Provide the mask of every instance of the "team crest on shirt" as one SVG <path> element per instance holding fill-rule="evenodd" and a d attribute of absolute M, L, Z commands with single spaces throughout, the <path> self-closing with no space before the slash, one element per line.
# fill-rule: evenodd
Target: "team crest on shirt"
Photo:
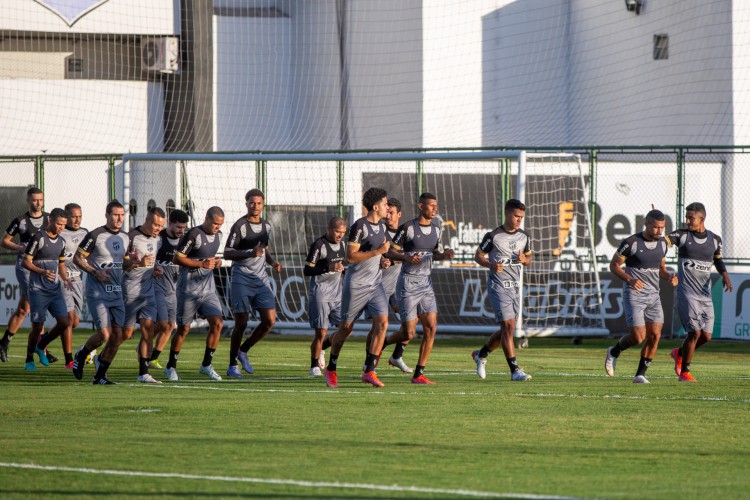
<path fill-rule="evenodd" d="M 114 252 L 115 251 L 119 251 L 120 249 L 120 243 L 116 241 L 112 244 Z"/>
<path fill-rule="evenodd" d="M 247 236 L 247 229 L 246 225 L 243 224 L 240 229 L 240 234 L 243 239 Z"/>
<path fill-rule="evenodd" d="M 147 249 L 149 253 L 153 252 L 154 248 L 154 247 L 152 243 L 148 243 L 147 245 Z"/>
<path fill-rule="evenodd" d="M 372 227 L 374 234 L 379 234 L 380 226 L 378 225 Z"/>
<path fill-rule="evenodd" d="M 517 242 L 515 241 L 511 241 L 509 244 L 509 249 L 515 251 L 517 247 Z"/>

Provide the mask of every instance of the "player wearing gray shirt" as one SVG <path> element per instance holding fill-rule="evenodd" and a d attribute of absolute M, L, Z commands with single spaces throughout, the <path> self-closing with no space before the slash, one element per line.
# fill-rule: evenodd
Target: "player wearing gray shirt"
<path fill-rule="evenodd" d="M 686 224 L 687 228 L 675 231 L 667 237 L 678 249 L 678 263 L 679 283 L 676 290 L 677 306 L 680 319 L 687 335 L 681 347 L 672 350 L 671 355 L 675 362 L 675 369 L 680 381 L 696 382 L 690 371 L 690 366 L 695 350 L 709 341 L 712 335 L 714 320 L 714 310 L 711 292 L 711 270 L 713 264 L 722 277 L 724 291 L 732 292 L 733 288 L 730 278 L 722 259 L 722 241 L 719 236 L 705 228 L 706 210 L 704 204 L 695 202 L 686 206 Z"/>
<path fill-rule="evenodd" d="M 29 210 L 25 213 L 14 219 L 8 227 L 0 245 L 4 248 L 14 251 L 18 254 L 16 261 L 15 272 L 19 285 L 20 294 L 17 306 L 9 319 L 7 328 L 0 342 L 0 362 L 7 363 L 7 350 L 10 342 L 30 310 L 28 294 L 28 281 L 30 276 L 29 271 L 22 266 L 23 254 L 30 239 L 41 227 L 47 227 L 49 222 L 47 214 L 43 212 L 44 200 L 44 194 L 40 189 L 33 187 L 28 190 L 26 200 Z M 52 363 L 57 359 L 48 354 L 48 358 Z M 19 238 L 19 244 L 13 241 L 16 234 Z"/>
<path fill-rule="evenodd" d="M 344 272 L 345 246 L 343 239 L 346 233 L 346 224 L 343 218 L 334 217 L 329 221 L 326 234 L 315 240 L 309 250 L 303 274 L 310 277 L 308 291 L 308 316 L 310 325 L 314 330 L 314 337 L 311 344 L 311 358 L 310 375 L 315 376 L 323 376 L 321 371 L 325 366 L 324 349 L 330 346 L 330 341 L 325 344 L 329 323 L 338 326 L 341 319 L 340 314 L 342 287 L 342 273 Z"/>
<path fill-rule="evenodd" d="M 276 272 L 281 272 L 281 264 L 273 259 L 269 246 L 271 225 L 261 217 L 264 206 L 264 193 L 258 189 L 250 189 L 245 196 L 247 214 L 234 223 L 230 231 L 224 253 L 224 259 L 232 260 L 231 273 L 231 303 L 235 324 L 232 331 L 227 376 L 234 377 L 242 376 L 237 364 L 239 359 L 244 370 L 251 375 L 254 371 L 248 356 L 249 350 L 263 338 L 271 330 L 276 320 L 276 300 L 265 265 L 270 265 Z M 259 312 L 260 321 L 243 343 L 242 339 L 252 310 Z"/>
<path fill-rule="evenodd" d="M 222 381 L 221 376 L 212 368 L 212 359 L 219 342 L 223 323 L 223 312 L 214 281 L 214 269 L 221 267 L 222 262 L 216 255 L 220 247 L 222 235 L 220 229 L 224 222 L 224 212 L 219 206 L 209 208 L 202 224 L 189 230 L 182 238 L 175 253 L 174 262 L 181 266 L 177 284 L 177 329 L 172 339 L 168 364 L 165 373 L 170 381 L 178 381 L 179 377 L 176 371 L 177 362 L 182 344 L 190 329 L 191 324 L 197 315 L 205 317 L 209 325 L 204 356 L 199 372 L 215 381 Z"/>
<path fill-rule="evenodd" d="M 381 257 L 389 250 L 391 242 L 382 219 L 387 211 L 387 191 L 377 188 L 370 188 L 363 194 L 363 205 L 368 211 L 367 216 L 358 220 L 351 226 L 346 252 L 346 256 L 350 266 L 346 272 L 342 294 L 342 305 L 341 324 L 331 340 L 331 353 L 328 365 L 325 371 L 327 386 L 338 387 L 336 367 L 338 357 L 343 344 L 351 334 L 354 321 L 365 308 L 369 309 L 372 320 L 373 335 L 369 342 L 362 381 L 377 387 L 383 386 L 374 370 L 385 336 L 388 324 L 387 300 L 382 286 L 381 275 Z"/>
<path fill-rule="evenodd" d="M 84 302 L 84 290 L 83 271 L 75 264 L 74 257 L 78 247 L 88 233 L 87 229 L 81 227 L 82 217 L 82 211 L 80 205 L 73 203 L 68 203 L 64 208 L 67 215 L 67 223 L 61 235 L 65 241 L 65 264 L 70 282 L 70 286 L 62 287 L 68 313 L 69 324 L 65 332 L 61 337 L 65 356 L 66 369 L 72 369 L 73 365 L 72 344 L 72 337 L 73 331 L 78 325 L 83 314 Z"/>
<path fill-rule="evenodd" d="M 667 270 L 665 258 L 671 245 L 670 241 L 662 236 L 665 225 L 665 216 L 660 210 L 651 210 L 646 216 L 644 230 L 623 240 L 610 263 L 610 271 L 623 281 L 623 301 L 629 333 L 618 341 L 616 345 L 607 349 L 605 361 L 605 370 L 608 376 L 614 376 L 617 359 L 622 351 L 644 342 L 634 383 L 649 383 L 645 374 L 656 353 L 664 320 L 664 316 L 659 294 L 659 278 L 668 281 L 675 287 L 678 282 L 677 276 Z"/>
<path fill-rule="evenodd" d="M 68 324 L 67 310 L 62 290 L 62 280 L 67 282 L 65 264 L 65 242 L 60 235 L 65 226 L 67 215 L 62 209 L 56 208 L 51 212 L 49 225 L 33 235 L 27 246 L 22 264 L 24 268 L 30 271 L 29 289 L 32 327 L 28 337 L 25 370 L 36 370 L 33 355 L 36 351 L 43 366 L 49 366 L 49 361 L 44 349 L 50 342 L 65 332 Z M 55 319 L 57 324 L 45 335 L 41 335 L 48 310 Z"/>
<path fill-rule="evenodd" d="M 532 379 L 517 363 L 514 342 L 514 333 L 521 306 L 520 276 L 523 268 L 531 263 L 532 255 L 530 237 L 521 227 L 527 207 L 518 199 L 510 199 L 505 203 L 503 225 L 486 234 L 475 254 L 475 262 L 490 270 L 488 281 L 488 296 L 492 304 L 500 329 L 492 334 L 484 346 L 479 350 L 471 352 L 477 367 L 477 373 L 483 380 L 486 376 L 486 364 L 488 355 L 501 345 L 511 372 L 511 381 L 526 381 Z"/>
<path fill-rule="evenodd" d="M 139 376 L 137 382 L 156 384 L 160 383 L 149 374 L 150 347 L 154 334 L 154 323 L 157 318 L 157 307 L 154 282 L 156 274 L 163 274 L 163 269 L 156 266 L 156 258 L 161 241 L 159 234 L 165 224 L 166 214 L 160 207 L 150 207 L 144 223 L 129 232 L 130 244 L 124 260 L 124 272 L 123 288 L 125 307 L 125 319 L 123 331 L 123 341 L 130 339 L 133 335 L 136 322 L 140 322 L 141 336 L 138 347 Z"/>
<path fill-rule="evenodd" d="M 114 384 L 106 377 L 107 370 L 116 355 L 123 335 L 122 328 L 125 313 L 122 292 L 122 264 L 129 242 L 128 236 L 120 231 L 125 217 L 124 206 L 117 201 L 111 201 L 106 208 L 106 224 L 89 232 L 80 244 L 74 259 L 79 268 L 88 274 L 86 281 L 86 300 L 97 332 L 88 338 L 84 345 L 76 352 L 72 372 L 79 381 L 82 377 L 86 358 L 89 353 L 106 343 L 101 355 L 97 357 L 97 367 L 93 383 L 104 385 Z"/>
<path fill-rule="evenodd" d="M 411 340 L 416 333 L 417 321 L 422 324 L 423 334 L 418 361 L 411 380 L 413 384 L 435 384 L 423 374 L 433 346 L 437 327 L 437 306 L 431 276 L 432 260 L 453 259 L 454 253 L 450 248 L 440 252 L 441 228 L 432 220 L 437 216 L 438 204 L 436 197 L 430 193 L 423 193 L 419 198 L 418 205 L 420 216 L 406 223 L 400 227 L 394 240 L 394 247 L 402 248 L 402 254 L 391 250 L 388 254 L 390 259 L 403 261 L 398 281 L 396 294 L 401 318 L 401 328 L 386 339 L 384 346 Z M 394 364 L 390 359 L 389 364 Z"/>

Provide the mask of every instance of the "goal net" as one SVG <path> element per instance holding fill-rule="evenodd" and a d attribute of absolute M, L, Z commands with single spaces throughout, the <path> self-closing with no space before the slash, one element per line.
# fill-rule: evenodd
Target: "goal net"
<path fill-rule="evenodd" d="M 375 186 L 385 189 L 402 204 L 401 224 L 417 216 L 416 201 L 421 191 L 436 194 L 439 204 L 438 222 L 443 228 L 442 245 L 454 249 L 455 259 L 434 264 L 433 279 L 440 312 L 440 330 L 445 333 L 484 333 L 495 330 L 494 315 L 486 293 L 487 271 L 474 263 L 474 255 L 484 235 L 501 224 L 505 199 L 520 196 L 527 203 L 526 227 L 533 239 L 534 261 L 525 274 L 522 335 L 572 335 L 601 334 L 600 295 L 587 215 L 586 184 L 578 158 L 568 155 L 528 155 L 514 151 L 487 151 L 477 152 L 425 153 L 239 154 L 180 155 L 148 154 L 125 155 L 117 177 L 118 186 L 130 214 L 129 225 L 141 224 L 148 206 L 186 209 L 195 225 L 201 223 L 208 208 L 218 204 L 225 212 L 224 238 L 233 222 L 245 215 L 244 194 L 256 186 L 266 193 L 266 219 L 272 224 L 270 251 L 284 267 L 272 280 L 278 298 L 279 329 L 307 329 L 307 281 L 301 272 L 309 245 L 325 232 L 326 223 L 333 215 L 343 216 L 349 223 L 362 216 L 361 196 L 366 189 Z M 229 269 L 216 273 L 225 305 L 229 297 Z M 392 314 L 391 325 L 398 325 L 398 317 Z M 227 318 L 232 312 L 225 306 Z"/>

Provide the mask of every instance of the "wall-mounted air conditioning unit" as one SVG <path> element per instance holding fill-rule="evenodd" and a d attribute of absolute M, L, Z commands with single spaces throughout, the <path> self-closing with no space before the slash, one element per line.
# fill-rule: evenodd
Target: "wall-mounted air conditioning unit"
<path fill-rule="evenodd" d="M 144 71 L 167 73 L 177 73 L 179 69 L 179 39 L 176 37 L 144 37 L 141 41 L 141 66 Z"/>

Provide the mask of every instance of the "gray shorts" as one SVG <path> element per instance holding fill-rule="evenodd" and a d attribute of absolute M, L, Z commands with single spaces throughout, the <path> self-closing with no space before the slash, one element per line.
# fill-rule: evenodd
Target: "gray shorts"
<path fill-rule="evenodd" d="M 88 307 L 94 327 L 97 330 L 113 325 L 118 326 L 123 326 L 125 317 L 125 307 L 122 301 L 117 302 L 96 300 L 88 299 Z"/>
<path fill-rule="evenodd" d="M 276 299 L 269 282 L 265 282 L 260 280 L 256 280 L 251 283 L 232 281 L 230 288 L 232 312 L 236 314 L 239 313 L 248 313 L 263 309 L 276 309 Z"/>
<path fill-rule="evenodd" d="M 431 276 L 414 276 L 401 273 L 399 277 L 396 289 L 396 296 L 398 301 L 400 318 L 402 322 L 411 321 L 426 313 L 438 312 Z"/>
<path fill-rule="evenodd" d="M 178 291 L 177 294 L 177 324 L 180 326 L 190 325 L 197 317 L 205 318 L 209 316 L 214 316 L 223 317 L 223 310 L 218 295 L 214 293 L 203 295 L 187 295 Z"/>
<path fill-rule="evenodd" d="M 156 321 L 165 321 L 169 323 L 176 323 L 177 302 L 176 293 L 164 294 L 157 289 L 155 290 L 156 306 L 157 311 L 156 314 Z"/>
<path fill-rule="evenodd" d="M 125 321 L 123 326 L 127 328 L 133 327 L 139 319 L 154 321 L 157 319 L 157 309 L 155 296 L 153 294 L 149 295 L 140 295 L 136 297 L 128 298 L 125 301 Z"/>
<path fill-rule="evenodd" d="M 714 319 L 714 306 L 711 297 L 706 297 L 684 296 L 677 294 L 677 307 L 681 323 L 686 332 L 693 332 L 704 331 L 710 333 L 713 331 Z"/>
<path fill-rule="evenodd" d="M 515 286 L 503 287 L 492 284 L 488 288 L 488 297 L 492 306 L 495 316 L 495 322 L 500 323 L 510 320 L 514 320 L 518 318 L 520 310 L 520 305 L 519 288 Z"/>
<path fill-rule="evenodd" d="M 314 329 L 328 329 L 330 325 L 338 326 L 341 321 L 341 301 L 331 302 L 320 302 L 312 300 L 309 300 L 309 305 L 308 314 L 310 327 Z"/>
<path fill-rule="evenodd" d="M 74 315 L 79 318 L 82 318 L 84 303 L 84 286 L 83 281 L 74 281 L 71 283 L 72 287 L 72 291 L 63 286 L 63 293 L 68 313 L 69 312 L 73 311 Z"/>
<path fill-rule="evenodd" d="M 29 300 L 29 285 L 31 272 L 20 265 L 18 260 L 15 269 L 15 274 L 19 285 L 20 297 Z"/>
<path fill-rule="evenodd" d="M 352 285 L 349 280 L 345 280 L 343 289 L 341 309 L 341 323 L 353 323 L 364 310 L 371 317 L 377 315 L 388 316 L 388 301 L 380 281 L 375 286 L 356 283 Z"/>
<path fill-rule="evenodd" d="M 67 317 L 67 308 L 65 303 L 65 299 L 62 293 L 37 292 L 32 289 L 30 295 L 30 310 L 31 312 L 30 321 L 34 323 L 44 323 L 46 319 L 46 314 L 48 310 L 53 318 Z"/>
<path fill-rule="evenodd" d="M 627 327 L 645 326 L 646 323 L 664 323 L 664 315 L 659 293 L 631 291 L 629 286 L 623 293 L 623 303 Z"/>

